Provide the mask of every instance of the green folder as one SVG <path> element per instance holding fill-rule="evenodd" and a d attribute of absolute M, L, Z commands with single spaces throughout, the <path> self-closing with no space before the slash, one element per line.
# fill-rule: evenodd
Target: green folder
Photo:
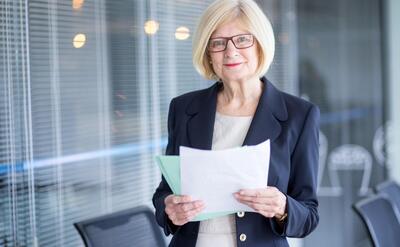
<path fill-rule="evenodd" d="M 180 161 L 179 156 L 158 155 L 155 158 L 160 169 L 163 175 L 171 189 L 175 195 L 181 195 L 181 190 L 180 167 Z M 218 217 L 234 213 L 236 212 L 226 211 L 224 212 L 201 213 L 195 217 L 192 221 L 200 221 Z"/>

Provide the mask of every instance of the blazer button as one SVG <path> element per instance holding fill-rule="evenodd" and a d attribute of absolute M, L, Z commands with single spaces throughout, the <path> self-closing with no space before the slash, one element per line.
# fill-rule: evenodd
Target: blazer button
<path fill-rule="evenodd" d="M 246 212 L 241 211 L 239 212 L 237 212 L 237 216 L 241 218 L 244 217 L 245 213 Z"/>
<path fill-rule="evenodd" d="M 245 235 L 247 234 L 242 233 L 242 235 L 241 233 L 239 237 L 240 241 L 244 242 L 245 241 L 246 241 L 247 236 Z"/>

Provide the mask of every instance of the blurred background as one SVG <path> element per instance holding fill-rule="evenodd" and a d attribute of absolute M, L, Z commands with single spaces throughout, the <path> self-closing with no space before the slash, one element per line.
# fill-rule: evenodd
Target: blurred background
<path fill-rule="evenodd" d="M 193 68 L 191 60 L 192 35 L 199 16 L 211 1 L 179 0 L 0 0 L 0 246 L 84 246 L 72 224 L 77 221 L 141 205 L 151 206 L 151 196 L 161 178 L 153 157 L 164 152 L 167 139 L 166 125 L 169 101 L 175 96 L 189 91 L 206 87 L 214 82 L 203 80 Z M 352 203 L 370 194 L 375 185 L 387 179 L 400 180 L 400 31 L 400 0 L 335 0 L 331 1 L 309 0 L 258 0 L 259 4 L 272 22 L 277 42 L 275 59 L 267 76 L 278 88 L 316 103 L 321 108 L 320 163 L 319 176 L 320 224 L 310 236 L 300 240 L 292 239 L 293 246 L 312 247 L 365 246 L 367 235 L 361 221 L 351 208 Z"/>

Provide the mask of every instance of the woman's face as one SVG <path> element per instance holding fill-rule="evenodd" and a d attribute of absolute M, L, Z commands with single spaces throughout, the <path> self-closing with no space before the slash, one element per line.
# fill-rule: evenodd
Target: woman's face
<path fill-rule="evenodd" d="M 255 76 L 255 72 L 258 65 L 257 42 L 254 37 L 254 44 L 250 47 L 242 49 L 237 49 L 230 39 L 228 42 L 225 51 L 215 52 L 209 52 L 212 67 L 217 76 L 223 81 L 241 81 L 250 79 Z M 210 39 L 221 37 L 230 37 L 241 34 L 250 34 L 239 21 L 234 21 L 221 26 L 215 30 Z"/>

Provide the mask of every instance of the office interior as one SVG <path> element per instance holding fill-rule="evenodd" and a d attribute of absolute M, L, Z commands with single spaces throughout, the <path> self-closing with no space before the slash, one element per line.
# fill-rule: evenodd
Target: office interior
<path fill-rule="evenodd" d="M 154 160 L 155 155 L 163 154 L 167 143 L 167 118 L 169 101 L 174 97 L 186 92 L 207 87 L 213 83 L 199 76 L 191 64 L 192 35 L 201 12 L 213 1 L 177 0 L 27 0 L 0 0 L 0 246 L 83 246 L 83 241 L 72 224 L 79 221 L 139 206 L 146 206 L 152 209 L 151 197 L 160 180 L 161 174 Z M 386 180 L 400 181 L 400 71 L 400 29 L 396 26 L 400 21 L 400 0 L 337 0 L 331 1 L 309 0 L 258 0 L 257 2 L 272 22 L 276 40 L 276 53 L 274 61 L 266 76 L 281 90 L 304 98 L 318 105 L 321 111 L 320 134 L 320 152 L 318 186 L 320 222 L 316 230 L 304 239 L 291 239 L 291 246 L 308 247 L 368 246 L 369 242 L 366 228 L 352 207 L 354 203 L 374 193 L 373 187 Z"/>

